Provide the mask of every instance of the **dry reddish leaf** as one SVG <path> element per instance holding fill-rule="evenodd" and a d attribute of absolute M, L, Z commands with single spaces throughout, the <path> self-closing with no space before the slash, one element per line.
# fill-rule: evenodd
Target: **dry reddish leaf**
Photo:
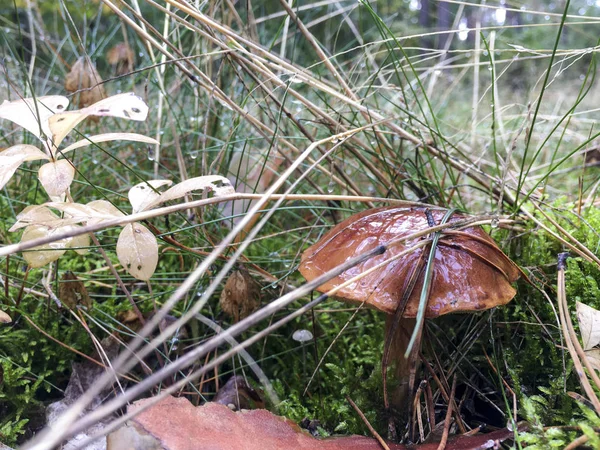
<path fill-rule="evenodd" d="M 32 98 L 21 99 L 10 102 L 5 100 L 0 106 L 0 118 L 9 120 L 34 134 L 39 139 L 44 140 L 52 135 L 51 134 L 48 124 L 49 117 L 56 113 L 63 112 L 69 104 L 69 100 L 63 96 L 56 96 L 55 95 Z"/>
<path fill-rule="evenodd" d="M 92 301 L 82 281 L 78 279 L 76 275 L 71 271 L 66 271 L 62 277 L 59 286 L 59 298 L 63 305 L 71 309 L 75 309 L 79 305 L 83 305 L 88 309 L 92 309 Z"/>
<path fill-rule="evenodd" d="M 47 194 L 52 198 L 60 198 L 69 188 L 75 176 L 75 169 L 73 165 L 70 161 L 63 159 L 47 163 L 40 167 L 38 173 L 38 177 Z"/>
<path fill-rule="evenodd" d="M 78 107 L 83 108 L 99 101 L 106 97 L 106 93 L 102 84 L 103 81 L 96 69 L 95 65 L 86 57 L 80 57 L 72 67 L 71 71 L 67 75 L 65 81 L 65 89 L 69 92 L 79 92 L 78 101 Z"/>
<path fill-rule="evenodd" d="M 115 67 L 115 73 L 118 75 L 123 75 L 132 72 L 134 68 L 134 54 L 130 47 L 125 43 L 123 42 L 116 45 L 109 50 L 106 55 L 107 63 Z"/>
<path fill-rule="evenodd" d="M 381 446 L 376 439 L 360 436 L 352 436 L 319 440 L 309 435 L 288 419 L 276 416 L 265 410 L 255 410 L 234 412 L 224 405 L 209 403 L 196 408 L 185 398 L 166 397 L 165 399 L 142 412 L 123 427 L 109 435 L 107 439 L 107 450 L 122 450 L 134 448 L 141 450 L 157 449 L 172 450 L 195 450 L 199 449 L 226 450 L 242 449 L 251 450 L 381 450 Z M 504 428 L 491 433 L 472 436 L 460 436 L 449 439 L 446 450 L 475 450 L 499 448 L 499 443 L 513 437 L 515 433 Z M 413 446 L 405 446 L 400 444 L 388 443 L 390 450 L 437 450 L 439 443 L 430 443 Z M 144 406 L 150 399 L 139 400 L 127 408 L 129 412 Z"/>
<path fill-rule="evenodd" d="M 69 132 L 82 121 L 89 116 L 110 116 L 129 120 L 142 121 L 146 119 L 149 108 L 142 99 L 133 93 L 124 93 L 111 96 L 80 110 L 65 112 L 51 116 L 48 120 L 48 125 L 51 132 L 53 143 L 57 148 Z"/>
<path fill-rule="evenodd" d="M 510 284 L 519 278 L 520 272 L 517 266 L 505 256 L 488 234 L 479 227 L 471 227 L 464 230 L 462 234 L 443 234 L 437 246 L 431 289 L 426 311 L 426 317 L 434 317 L 453 312 L 488 309 L 509 302 L 517 292 Z M 419 240 L 393 244 L 394 240 L 429 228 L 424 208 L 383 207 L 364 211 L 352 216 L 332 229 L 318 242 L 304 252 L 299 269 L 307 280 L 311 280 L 352 258 L 382 245 L 386 246 L 386 251 L 348 270 L 319 287 L 319 291 L 325 292 L 381 263 L 416 244 Z M 422 247 L 364 276 L 361 280 L 353 283 L 338 291 L 336 296 L 355 302 L 363 302 L 372 307 L 393 314 L 401 298 L 409 277 L 424 251 Z M 416 317 L 424 276 L 421 272 L 404 312 L 404 317 Z M 445 211 L 438 210 L 431 213 L 436 224 L 440 224 Z M 464 219 L 464 215 L 456 213 L 450 218 L 449 223 Z"/>
<path fill-rule="evenodd" d="M 226 314 L 233 318 L 234 323 L 246 317 L 256 310 L 260 304 L 260 288 L 244 268 L 233 272 L 229 277 L 224 287 L 220 297 L 220 307 Z"/>
<path fill-rule="evenodd" d="M 134 223 L 125 225 L 118 238 L 116 250 L 118 258 L 122 266 L 126 269 L 128 273 L 138 279 L 146 281 L 150 279 L 156 268 L 158 260 L 158 245 L 155 236 L 145 227 L 138 223 Z"/>
<path fill-rule="evenodd" d="M 584 156 L 584 160 L 586 164 L 596 164 L 600 162 L 600 146 L 597 145 L 593 147 L 583 151 Z"/>

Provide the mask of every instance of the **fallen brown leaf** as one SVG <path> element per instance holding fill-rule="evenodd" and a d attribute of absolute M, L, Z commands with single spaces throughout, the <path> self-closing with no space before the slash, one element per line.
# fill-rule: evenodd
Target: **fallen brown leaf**
<path fill-rule="evenodd" d="M 59 298 L 63 305 L 71 309 L 75 309 L 79 305 L 83 305 L 88 309 L 92 309 L 92 301 L 83 282 L 77 278 L 77 277 L 71 270 L 64 273 L 59 286 Z"/>
<path fill-rule="evenodd" d="M 106 55 L 106 59 L 109 64 L 114 67 L 115 73 L 117 75 L 123 75 L 132 72 L 134 68 L 134 53 L 126 43 L 122 42 L 109 49 Z"/>
<path fill-rule="evenodd" d="M 146 450 L 160 449 L 171 450 L 193 450 L 200 449 L 223 450 L 309 450 L 381 450 L 381 446 L 375 439 L 362 436 L 352 436 L 319 440 L 311 436 L 289 420 L 275 415 L 265 410 L 247 410 L 235 412 L 223 405 L 210 403 L 195 408 L 186 398 L 167 397 L 139 414 L 120 429 L 109 435 L 107 439 L 107 450 L 123 450 L 127 449 Z M 445 450 L 469 450 L 499 448 L 499 443 L 513 437 L 514 433 L 505 428 L 491 433 L 472 436 L 458 436 L 449 440 Z M 400 444 L 388 443 L 390 450 L 436 450 L 439 443 L 431 443 L 413 446 L 405 446 Z M 151 399 L 143 399 L 128 407 L 129 413 L 144 406 Z"/>
<path fill-rule="evenodd" d="M 237 375 L 230 378 L 223 387 L 220 388 L 214 399 L 214 402 L 224 405 L 233 410 L 248 409 L 264 408 L 264 402 L 258 392 L 247 383 L 244 377 Z"/>
<path fill-rule="evenodd" d="M 72 67 L 71 71 L 67 75 L 65 79 L 65 89 L 69 92 L 79 92 L 78 103 L 79 108 L 86 107 L 101 100 L 106 97 L 106 93 L 102 84 L 103 81 L 96 69 L 94 65 L 90 62 L 88 58 L 80 57 Z"/>
<path fill-rule="evenodd" d="M 260 288 L 244 268 L 242 268 L 233 272 L 229 277 L 224 287 L 220 297 L 220 307 L 226 314 L 233 318 L 234 324 L 246 317 L 257 309 L 260 304 Z"/>

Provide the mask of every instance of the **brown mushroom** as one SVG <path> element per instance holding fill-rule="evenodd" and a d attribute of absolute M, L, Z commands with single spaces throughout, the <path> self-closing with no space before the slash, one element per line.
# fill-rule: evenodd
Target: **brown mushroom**
<path fill-rule="evenodd" d="M 383 363 L 385 384 L 387 362 L 396 361 L 396 377 L 401 386 L 396 393 L 393 403 L 396 408 L 407 410 L 407 396 L 414 386 L 414 376 L 418 346 L 414 348 L 407 363 L 404 359 L 409 337 L 414 327 L 420 301 L 431 244 L 426 241 L 432 235 L 426 231 L 433 225 L 440 225 L 447 211 L 400 207 L 382 207 L 361 212 L 352 216 L 332 229 L 318 242 L 304 252 L 299 269 L 303 276 L 309 281 L 354 257 L 382 245 L 387 249 L 384 253 L 373 257 L 332 279 L 317 289 L 322 292 L 326 292 L 360 275 L 365 275 L 337 291 L 335 295 L 340 300 L 361 303 L 389 314 L 386 326 L 386 343 Z M 509 302 L 517 292 L 510 284 L 519 278 L 521 271 L 497 246 L 490 236 L 479 226 L 459 230 L 445 229 L 437 242 L 424 317 L 432 318 L 449 313 L 485 310 Z M 456 212 L 447 219 L 449 224 L 464 221 L 467 217 Z M 421 231 L 421 237 L 403 239 Z M 389 407 L 384 383 L 385 407 Z"/>

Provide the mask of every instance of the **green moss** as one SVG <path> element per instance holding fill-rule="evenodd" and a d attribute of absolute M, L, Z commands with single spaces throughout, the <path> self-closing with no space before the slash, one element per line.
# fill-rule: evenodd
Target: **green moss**
<path fill-rule="evenodd" d="M 578 376 L 573 370 L 571 358 L 563 344 L 557 316 L 556 291 L 556 262 L 558 253 L 567 250 L 557 240 L 541 229 L 533 229 L 511 242 L 509 246 L 513 251 L 519 246 L 519 255 L 514 257 L 536 285 L 545 291 L 549 298 L 521 280 L 517 298 L 507 307 L 503 309 L 503 320 L 518 325 L 512 325 L 509 333 L 504 333 L 502 352 L 511 380 L 511 385 L 519 396 L 520 415 L 532 425 L 530 432 L 522 435 L 523 443 L 531 444 L 533 448 L 561 448 L 576 437 L 578 433 L 566 433 L 556 428 L 544 430 L 547 426 L 576 425 L 583 428 L 597 425 L 598 417 L 566 393 L 570 391 L 581 392 Z M 565 276 L 568 309 L 577 331 L 577 322 L 575 304 L 579 301 L 596 308 L 600 307 L 600 272 L 597 266 L 575 255 L 568 260 Z M 595 209 L 586 210 L 580 218 L 568 210 L 565 202 L 557 202 L 552 218 L 563 228 L 593 252 L 597 251 L 599 243 L 600 213 Z M 557 231 L 543 216 L 537 215 L 538 219 L 552 230 Z M 503 238 L 510 239 L 508 234 Z"/>

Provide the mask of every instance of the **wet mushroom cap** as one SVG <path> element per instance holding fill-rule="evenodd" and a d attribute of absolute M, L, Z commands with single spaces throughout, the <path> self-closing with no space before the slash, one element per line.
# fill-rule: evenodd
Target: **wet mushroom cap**
<path fill-rule="evenodd" d="M 508 303 L 517 291 L 510 285 L 520 277 L 520 270 L 497 246 L 490 236 L 481 227 L 469 227 L 454 233 L 442 234 L 436 249 L 434 270 L 426 317 L 435 317 L 449 313 L 484 310 Z M 331 289 L 396 255 L 430 236 L 397 243 L 391 241 L 430 228 L 423 208 L 383 207 L 361 212 L 352 216 L 332 229 L 319 241 L 303 253 L 299 269 L 303 276 L 309 281 L 345 262 L 350 258 L 360 255 L 380 245 L 386 246 L 386 251 L 344 272 L 318 288 L 321 293 Z M 369 306 L 391 314 L 395 312 L 409 278 L 423 252 L 426 262 L 430 249 L 425 245 L 369 274 L 338 291 L 335 296 L 340 299 L 360 303 L 365 302 Z M 404 318 L 416 317 L 424 274 L 422 270 L 407 303 Z M 446 211 L 442 210 L 430 210 L 434 220 L 439 226 Z M 467 217 L 455 212 L 448 222 L 462 221 Z"/>

